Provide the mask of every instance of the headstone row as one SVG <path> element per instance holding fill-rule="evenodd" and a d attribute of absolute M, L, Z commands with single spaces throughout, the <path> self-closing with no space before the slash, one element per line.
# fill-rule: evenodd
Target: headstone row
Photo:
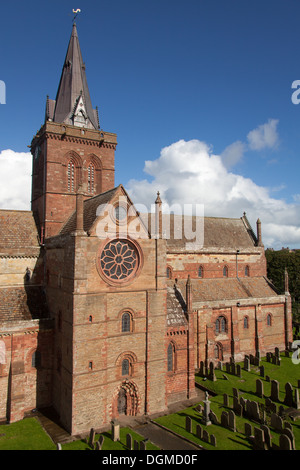
<path fill-rule="evenodd" d="M 252 444 L 254 450 L 295 450 L 295 440 L 291 425 L 289 423 L 285 423 L 285 427 L 282 427 L 282 423 L 278 420 L 278 416 L 274 414 L 274 417 L 272 414 L 271 426 L 278 432 L 280 432 L 279 441 L 279 446 L 273 443 L 272 442 L 272 437 L 270 429 L 267 425 L 264 424 L 259 427 L 254 427 L 254 433 L 253 433 L 251 424 L 245 422 L 245 434 L 246 436 Z"/>
<path fill-rule="evenodd" d="M 205 442 L 210 444 L 216 448 L 217 444 L 216 438 L 214 434 L 211 434 L 199 424 L 197 424 L 196 427 L 196 436 L 201 440 Z M 192 419 L 189 415 L 186 418 L 186 424 L 185 428 L 189 433 L 193 433 L 192 424 Z"/>

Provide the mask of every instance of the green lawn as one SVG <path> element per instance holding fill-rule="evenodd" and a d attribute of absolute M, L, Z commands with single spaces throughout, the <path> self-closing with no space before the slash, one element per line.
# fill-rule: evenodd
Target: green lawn
<path fill-rule="evenodd" d="M 158 418 L 156 421 L 166 427 L 186 437 L 207 449 L 230 450 L 249 450 L 251 447 L 245 437 L 244 432 L 244 428 L 245 422 L 249 422 L 253 428 L 260 425 L 241 417 L 236 417 L 237 432 L 230 431 L 218 425 L 203 426 L 201 423 L 201 415 L 196 411 L 196 407 L 192 407 L 178 413 Z M 195 381 L 218 395 L 210 398 L 211 404 L 211 409 L 217 416 L 220 423 L 222 411 L 226 411 L 233 405 L 233 388 L 237 388 L 242 396 L 247 399 L 261 403 L 265 403 L 265 398 L 262 399 L 255 395 L 256 387 L 256 380 L 261 379 L 263 383 L 265 397 L 269 397 L 271 390 L 271 383 L 259 376 L 259 367 L 251 366 L 251 371 L 247 372 L 242 369 L 242 378 L 232 375 L 220 370 L 216 370 L 216 375 L 217 381 L 213 382 L 197 376 Z M 260 364 L 265 366 L 265 377 L 268 375 L 271 379 L 278 380 L 280 387 L 279 402 L 276 407 L 282 405 L 286 408 L 283 402 L 285 395 L 285 383 L 290 382 L 295 389 L 298 384 L 298 379 L 300 379 L 300 365 L 293 364 L 291 358 L 281 357 L 281 365 L 278 366 L 268 363 L 264 357 L 261 361 Z M 211 434 L 215 434 L 217 441 L 217 446 L 216 448 L 204 442 L 196 437 L 196 424 L 198 423 Z M 287 420 L 292 424 L 296 443 L 296 449 L 300 451 L 300 420 L 293 422 L 288 418 Z M 185 420 L 187 415 L 191 416 L 193 420 L 193 428 L 192 433 L 185 432 Z M 279 434 L 271 429 L 272 440 L 275 444 L 279 444 Z M 223 393 L 229 394 L 229 408 L 223 407 Z M 271 417 L 267 417 L 269 425 Z M 228 380 L 223 377 L 226 376 Z"/>
<path fill-rule="evenodd" d="M 0 425 L 0 450 L 56 450 L 56 446 L 45 432 L 37 418 L 33 417 L 34 418 L 27 418 L 19 422 L 7 425 Z M 111 438 L 111 432 L 103 432 L 104 440 L 102 450 L 128 450 L 126 446 L 126 436 L 129 432 L 132 436 L 132 443 L 134 439 L 140 442 L 143 438 L 129 428 L 122 428 L 120 431 L 120 441 L 114 442 Z M 85 440 L 79 440 L 68 443 L 62 445 L 62 450 L 92 450 Z M 150 441 L 147 445 L 147 450 L 158 450 Z M 96 434 L 95 441 L 99 439 L 99 434 Z"/>
<path fill-rule="evenodd" d="M 36 418 L 27 418 L 23 420 L 9 425 L 0 425 L 0 450 L 55 450 L 56 446 L 45 432 Z"/>

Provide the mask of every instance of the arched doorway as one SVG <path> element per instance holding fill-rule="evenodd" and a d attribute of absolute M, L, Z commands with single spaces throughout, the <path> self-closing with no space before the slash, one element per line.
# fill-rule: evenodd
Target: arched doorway
<path fill-rule="evenodd" d="M 121 388 L 118 395 L 117 408 L 119 416 L 120 415 L 126 414 L 127 408 L 127 401 L 126 392 L 124 388 Z"/>
<path fill-rule="evenodd" d="M 112 417 L 114 418 L 121 415 L 131 416 L 135 416 L 138 414 L 139 406 L 139 400 L 138 393 L 136 385 L 133 382 L 125 380 L 116 391 L 114 395 L 112 410 Z"/>

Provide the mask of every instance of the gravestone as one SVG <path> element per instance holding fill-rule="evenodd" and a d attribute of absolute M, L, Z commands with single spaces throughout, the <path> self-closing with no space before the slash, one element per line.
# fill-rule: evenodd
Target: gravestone
<path fill-rule="evenodd" d="M 235 410 L 236 415 L 240 417 L 243 416 L 243 408 L 241 404 L 239 403 L 238 403 Z"/>
<path fill-rule="evenodd" d="M 299 391 L 300 390 L 296 389 L 294 391 L 294 403 L 293 405 L 297 410 L 300 409 L 300 402 L 299 395 Z"/>
<path fill-rule="evenodd" d="M 291 442 L 292 451 L 293 450 L 295 450 L 295 438 L 293 433 L 291 429 L 287 428 L 285 428 L 282 430 L 282 434 L 284 434 L 289 437 L 289 438 Z"/>
<path fill-rule="evenodd" d="M 240 364 L 237 364 L 236 367 L 236 375 L 241 378 L 242 374 L 241 373 L 241 368 Z"/>
<path fill-rule="evenodd" d="M 190 433 L 192 432 L 192 420 L 190 416 L 187 416 L 186 419 L 186 431 Z"/>
<path fill-rule="evenodd" d="M 233 408 L 235 412 L 238 408 L 239 406 L 239 401 L 238 397 L 234 396 L 233 399 Z"/>
<path fill-rule="evenodd" d="M 134 440 L 134 447 L 133 445 L 134 449 L 135 450 L 139 450 L 139 442 L 136 440 Z"/>
<path fill-rule="evenodd" d="M 62 447 L 60 443 L 57 443 L 56 448 L 56 450 L 62 450 Z"/>
<path fill-rule="evenodd" d="M 276 431 L 281 432 L 282 432 L 283 428 L 283 421 L 281 417 L 278 414 L 272 413 L 271 418 L 271 427 L 273 427 Z"/>
<path fill-rule="evenodd" d="M 233 410 L 229 410 L 228 415 L 228 425 L 229 429 L 230 429 L 234 432 L 236 432 L 236 419 L 235 414 Z"/>
<path fill-rule="evenodd" d="M 263 430 L 264 434 L 264 440 L 269 450 L 271 447 L 271 442 L 272 438 L 271 437 L 271 433 L 269 427 L 265 425 L 261 425 L 261 429 Z"/>
<path fill-rule="evenodd" d="M 290 440 L 288 436 L 284 434 L 281 434 L 279 438 L 279 444 L 280 450 L 286 450 L 291 451 L 292 449 L 292 445 Z"/>
<path fill-rule="evenodd" d="M 250 361 L 249 356 L 245 356 L 244 359 L 244 369 L 249 372 L 250 370 Z"/>
<path fill-rule="evenodd" d="M 132 450 L 132 438 L 131 434 L 127 433 L 126 436 L 126 447 L 130 450 Z"/>
<path fill-rule="evenodd" d="M 279 384 L 277 380 L 272 380 L 271 383 L 271 400 L 274 401 L 279 401 Z"/>
<path fill-rule="evenodd" d="M 202 411 L 203 409 L 201 404 L 198 404 L 195 409 L 198 413 L 202 413 Z"/>
<path fill-rule="evenodd" d="M 120 426 L 116 419 L 111 421 L 111 426 L 112 438 L 114 442 L 121 440 L 120 439 Z"/>
<path fill-rule="evenodd" d="M 88 445 L 93 448 L 94 444 L 95 432 L 94 428 L 91 428 L 89 438 Z"/>
<path fill-rule="evenodd" d="M 257 379 L 256 382 L 256 395 L 261 398 L 263 398 L 263 382 L 259 379 Z"/>
<path fill-rule="evenodd" d="M 229 395 L 225 393 L 223 395 L 223 405 L 227 407 L 229 406 Z"/>
<path fill-rule="evenodd" d="M 210 363 L 209 376 L 209 380 L 214 381 L 218 380 L 216 378 L 214 367 L 214 365 L 211 361 Z"/>
<path fill-rule="evenodd" d="M 209 417 L 212 424 L 218 425 L 219 424 L 217 416 L 213 411 L 210 411 Z"/>
<path fill-rule="evenodd" d="M 146 446 L 148 439 L 143 439 L 145 440 L 140 441 L 140 450 L 146 450 Z"/>
<path fill-rule="evenodd" d="M 242 413 L 244 414 L 246 410 L 246 407 L 247 399 L 246 399 L 243 397 L 241 397 L 240 400 L 240 404 L 242 408 Z"/>
<path fill-rule="evenodd" d="M 245 427 L 244 428 L 246 437 L 250 438 L 249 437 L 252 435 L 252 428 L 251 424 L 246 422 L 245 425 Z"/>
<path fill-rule="evenodd" d="M 285 384 L 285 395 L 284 404 L 290 407 L 293 407 L 293 388 L 291 384 L 289 382 Z"/>
<path fill-rule="evenodd" d="M 246 413 L 249 418 L 259 422 L 261 421 L 260 416 L 258 403 L 255 401 L 247 400 L 246 405 Z"/>
<path fill-rule="evenodd" d="M 255 427 L 254 430 L 254 448 L 257 450 L 266 450 L 265 440 L 264 439 L 264 432 L 262 429 Z"/>
<path fill-rule="evenodd" d="M 209 439 L 210 437 L 208 432 L 205 428 L 203 431 L 203 436 L 202 438 L 204 442 L 209 443 Z"/>
<path fill-rule="evenodd" d="M 210 442 L 212 446 L 216 447 L 217 445 L 217 443 L 216 438 L 214 434 L 211 434 L 210 438 Z"/>
<path fill-rule="evenodd" d="M 97 450 L 102 450 L 102 448 L 104 441 L 104 436 L 101 434 L 99 437 L 98 441 L 96 442 Z"/>
<path fill-rule="evenodd" d="M 196 427 L 196 436 L 200 439 L 202 440 L 203 434 L 203 429 L 201 425 L 199 424 L 197 424 Z"/>
<path fill-rule="evenodd" d="M 263 377 L 264 377 L 265 373 L 265 369 L 263 365 L 262 365 L 259 367 L 260 371 L 260 376 Z"/>
<path fill-rule="evenodd" d="M 228 412 L 223 411 L 221 415 L 221 426 L 222 426 L 226 428 L 228 428 L 229 423 L 229 419 Z"/>

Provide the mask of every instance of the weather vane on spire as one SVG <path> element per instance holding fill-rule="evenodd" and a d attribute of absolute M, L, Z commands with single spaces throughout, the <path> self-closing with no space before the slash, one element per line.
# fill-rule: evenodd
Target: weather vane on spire
<path fill-rule="evenodd" d="M 73 9 L 73 12 L 75 15 L 73 19 L 73 23 L 74 23 L 78 15 L 81 11 L 81 9 L 75 9 L 77 10 Z"/>

